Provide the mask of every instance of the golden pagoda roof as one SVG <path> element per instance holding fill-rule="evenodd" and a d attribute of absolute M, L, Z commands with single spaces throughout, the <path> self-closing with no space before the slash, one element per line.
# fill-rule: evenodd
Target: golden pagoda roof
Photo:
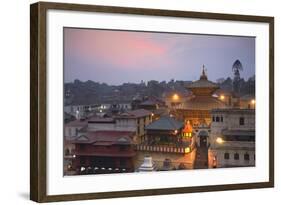
<path fill-rule="evenodd" d="M 220 108 L 227 108 L 226 104 L 214 97 L 210 96 L 194 96 L 194 97 L 190 99 L 187 101 L 186 102 L 184 106 L 185 109 L 194 110 L 210 110 Z"/>
<path fill-rule="evenodd" d="M 189 86 L 188 84 L 187 89 L 188 89 L 192 91 L 194 95 L 210 95 L 216 91 L 218 88 L 219 90 L 219 85 L 211 81 L 209 81 L 205 71 L 204 64 L 203 67 L 202 73 L 199 80 L 192 82 Z"/>
<path fill-rule="evenodd" d="M 186 87 L 189 88 L 219 88 L 219 86 L 215 83 L 211 81 L 209 81 L 207 76 L 206 73 L 204 65 L 203 64 L 203 68 L 202 73 L 199 80 L 193 82 L 188 86 Z"/>

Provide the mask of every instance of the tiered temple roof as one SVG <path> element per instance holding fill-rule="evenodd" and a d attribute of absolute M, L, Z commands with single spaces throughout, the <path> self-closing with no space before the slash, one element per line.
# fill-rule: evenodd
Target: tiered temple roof
<path fill-rule="evenodd" d="M 216 98 L 212 96 L 215 91 L 219 89 L 219 86 L 215 83 L 208 80 L 205 70 L 204 66 L 203 65 L 203 70 L 199 80 L 195 81 L 188 86 L 187 85 L 187 89 L 191 90 L 193 94 L 193 97 L 188 100 L 185 104 L 185 109 L 192 110 L 210 110 L 216 108 L 225 108 L 226 106 L 227 105 Z"/>

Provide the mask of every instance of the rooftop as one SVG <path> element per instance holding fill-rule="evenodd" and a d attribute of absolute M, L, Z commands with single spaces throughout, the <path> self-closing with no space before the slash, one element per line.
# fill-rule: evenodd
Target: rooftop
<path fill-rule="evenodd" d="M 95 131 L 93 132 L 88 132 L 86 133 L 88 134 L 77 137 L 75 140 L 72 140 L 72 143 L 79 144 L 84 144 L 103 145 L 107 145 L 105 146 L 117 144 L 120 145 L 132 144 L 133 142 L 133 137 L 135 134 L 135 132 L 123 131 Z"/>
<path fill-rule="evenodd" d="M 136 109 L 138 110 L 127 111 L 115 117 L 118 118 L 138 118 L 148 116 L 152 114 L 150 111 L 143 109 Z"/>
<path fill-rule="evenodd" d="M 227 107 L 226 104 L 214 97 L 210 96 L 196 96 L 186 101 L 186 102 L 184 106 L 185 109 L 194 110 L 210 110 L 218 108 L 225 108 Z"/>
<path fill-rule="evenodd" d="M 172 117 L 168 116 L 164 116 L 162 117 L 161 117 L 157 120 L 151 123 L 144 128 L 147 130 L 161 130 L 166 131 L 175 130 L 183 128 L 184 125 L 183 122 L 177 120 Z"/>
<path fill-rule="evenodd" d="M 216 109 L 213 109 L 211 112 L 212 114 L 217 113 L 227 113 L 240 114 L 242 113 L 255 114 L 255 109 L 251 109 L 239 108 L 220 108 Z"/>
<path fill-rule="evenodd" d="M 89 121 L 85 120 L 81 120 L 77 119 L 78 120 L 71 121 L 67 123 L 65 123 L 65 127 L 83 127 L 88 124 L 86 123 Z"/>
<path fill-rule="evenodd" d="M 204 94 L 205 95 L 212 94 L 215 90 L 219 89 L 219 87 L 216 83 L 209 81 L 205 72 L 205 69 L 203 64 L 203 70 L 199 80 L 192 82 L 189 86 L 188 84 L 187 89 L 189 89 L 196 95 Z M 205 90 L 202 90 L 203 89 Z"/>
<path fill-rule="evenodd" d="M 255 136 L 255 130 L 223 130 L 222 133 L 223 135 L 228 136 L 241 136 L 239 137 L 248 136 Z"/>
<path fill-rule="evenodd" d="M 97 117 L 93 117 L 88 120 L 88 123 L 113 123 L 116 121 L 112 118 L 108 117 L 99 117 L 95 116 Z"/>

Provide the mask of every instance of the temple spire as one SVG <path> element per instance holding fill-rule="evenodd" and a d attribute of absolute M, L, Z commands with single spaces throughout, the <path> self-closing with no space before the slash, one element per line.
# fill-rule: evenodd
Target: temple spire
<path fill-rule="evenodd" d="M 205 66 L 203 63 L 202 75 L 201 73 L 200 79 L 203 80 L 207 80 L 207 76 L 205 70 L 206 72 Z"/>

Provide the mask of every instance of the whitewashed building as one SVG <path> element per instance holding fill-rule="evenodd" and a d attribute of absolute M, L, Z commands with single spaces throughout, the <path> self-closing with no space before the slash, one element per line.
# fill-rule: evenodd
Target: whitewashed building
<path fill-rule="evenodd" d="M 210 145 L 208 153 L 208 160 L 209 168 L 224 167 L 234 167 L 251 166 L 255 166 L 255 109 L 226 108 L 227 109 L 216 109 L 212 110 L 211 114 L 212 118 L 210 140 Z"/>

